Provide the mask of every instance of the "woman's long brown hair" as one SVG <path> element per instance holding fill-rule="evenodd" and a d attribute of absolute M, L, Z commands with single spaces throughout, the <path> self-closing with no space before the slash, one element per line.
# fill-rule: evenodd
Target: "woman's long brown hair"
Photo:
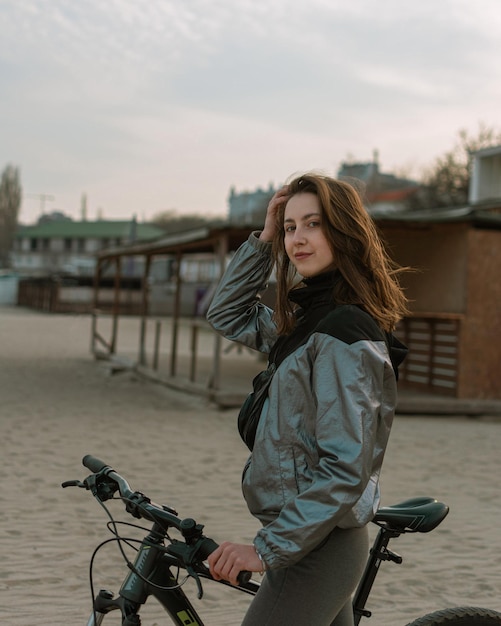
<path fill-rule="evenodd" d="M 383 330 L 392 331 L 399 320 L 408 313 L 407 299 L 398 281 L 397 275 L 407 269 L 399 266 L 390 258 L 385 249 L 372 219 L 366 210 L 359 194 L 349 183 L 318 174 L 312 173 L 296 177 L 288 185 L 290 196 L 300 193 L 313 193 L 318 197 L 322 213 L 322 228 L 333 252 L 336 266 L 342 278 L 336 282 L 333 292 L 333 299 L 338 304 L 354 304 L 360 306 L 373 317 Z M 277 232 L 273 244 L 277 275 L 277 296 L 274 316 L 280 334 L 289 334 L 295 326 L 294 306 L 288 298 L 288 293 L 294 284 L 296 272 L 286 253 L 284 243 L 284 204 L 277 212 Z"/>

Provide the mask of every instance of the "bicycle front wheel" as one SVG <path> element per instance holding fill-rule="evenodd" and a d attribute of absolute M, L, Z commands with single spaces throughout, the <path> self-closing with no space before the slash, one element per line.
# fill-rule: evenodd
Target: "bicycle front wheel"
<path fill-rule="evenodd" d="M 501 626 L 501 613 L 492 610 L 476 607 L 455 607 L 434 612 L 417 619 L 411 623 L 406 626 Z"/>

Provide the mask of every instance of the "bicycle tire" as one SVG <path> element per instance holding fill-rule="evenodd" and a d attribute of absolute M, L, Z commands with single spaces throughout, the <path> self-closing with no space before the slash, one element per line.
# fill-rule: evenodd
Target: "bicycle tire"
<path fill-rule="evenodd" d="M 476 607 L 468 607 L 455 607 L 436 611 L 419 618 L 406 626 L 501 626 L 501 613 L 493 610 Z"/>

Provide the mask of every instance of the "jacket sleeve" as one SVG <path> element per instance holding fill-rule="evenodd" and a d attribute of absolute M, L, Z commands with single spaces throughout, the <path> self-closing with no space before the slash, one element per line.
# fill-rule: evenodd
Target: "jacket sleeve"
<path fill-rule="evenodd" d="M 313 550 L 336 526 L 345 527 L 361 526 L 368 522 L 367 511 L 374 512 L 379 499 L 378 476 L 393 417 L 393 407 L 388 411 L 383 407 L 385 379 L 394 377 L 383 342 L 361 341 L 349 344 L 327 335 L 315 334 L 315 357 L 309 381 L 304 381 L 304 393 L 310 387 L 312 395 L 310 399 L 315 408 L 314 423 L 316 459 L 301 457 L 301 449 L 294 449 L 292 462 L 298 483 L 298 494 L 287 501 L 276 519 L 260 530 L 254 542 L 257 549 L 269 567 L 273 568 L 291 565 Z M 356 511 L 357 503 L 361 504 L 365 519 L 357 519 Z"/>
<path fill-rule="evenodd" d="M 228 339 L 239 342 L 247 346 L 268 354 L 277 338 L 276 326 L 272 319 L 273 311 L 261 303 L 259 294 L 266 289 L 273 265 L 271 254 L 271 244 L 258 239 L 257 233 L 252 233 L 247 240 L 236 252 L 217 287 L 207 313 L 207 320 L 215 330 Z"/>

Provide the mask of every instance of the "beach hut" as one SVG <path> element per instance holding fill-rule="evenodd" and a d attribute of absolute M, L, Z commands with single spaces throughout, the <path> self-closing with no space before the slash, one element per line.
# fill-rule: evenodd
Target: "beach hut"
<path fill-rule="evenodd" d="M 440 211 L 407 212 L 376 217 L 376 221 L 392 255 L 399 264 L 412 267 L 416 271 L 403 275 L 402 282 L 411 301 L 412 314 L 401 322 L 396 334 L 410 347 L 410 354 L 402 369 L 400 387 L 459 398 L 478 399 L 501 399 L 501 347 L 496 337 L 501 324 L 501 202 L 490 206 L 457 208 Z M 227 226 L 214 229 L 205 228 L 165 238 L 159 241 L 116 248 L 98 253 L 94 307 L 98 312 L 100 273 L 115 266 L 115 296 L 110 311 L 115 322 L 110 340 L 103 340 L 95 328 L 94 346 L 100 351 L 104 348 L 111 354 L 115 352 L 117 319 L 122 314 L 120 288 L 122 262 L 128 255 L 144 256 L 145 273 L 143 279 L 141 316 L 143 320 L 142 334 L 151 315 L 149 296 L 149 269 L 154 258 L 160 255 L 174 258 L 179 269 L 182 257 L 189 254 L 211 253 L 217 261 L 221 274 L 228 257 L 246 238 L 252 229 Z M 179 272 L 175 276 L 175 294 L 172 311 L 172 333 L 170 341 L 170 376 L 175 378 L 183 282 Z M 212 383 L 214 390 L 220 389 L 219 366 L 221 357 L 220 346 L 215 342 Z M 205 324 L 204 320 L 193 318 L 193 330 Z M 143 363 L 144 345 L 141 341 L 138 361 Z"/>
<path fill-rule="evenodd" d="M 411 349 L 402 369 L 399 383 L 401 388 L 453 398 L 477 401 L 501 399 L 501 346 L 498 337 L 501 326 L 501 167 L 501 146 L 478 151 L 473 156 L 473 167 L 468 206 L 420 211 L 371 212 L 392 257 L 401 265 L 415 270 L 402 276 L 402 283 L 411 302 L 411 315 L 401 322 L 396 334 Z M 154 259 L 162 255 L 173 259 L 175 290 L 172 307 L 171 365 L 169 376 L 175 378 L 183 279 L 180 271 L 182 259 L 188 255 L 203 254 L 210 255 L 217 266 L 214 281 L 222 274 L 228 257 L 247 237 L 254 228 L 228 225 L 217 228 L 208 227 L 174 235 L 154 242 L 132 244 L 98 252 L 95 280 L 94 308 L 99 310 L 99 286 L 102 274 L 115 268 L 115 287 L 112 311 L 114 321 L 110 340 L 105 340 L 97 330 L 97 316 L 93 328 L 93 345 L 96 351 L 115 352 L 117 320 L 121 312 L 120 286 L 122 261 L 131 255 L 144 257 L 141 301 L 142 335 L 151 312 L 149 297 L 149 273 Z M 221 386 L 220 376 L 221 344 L 216 337 L 213 360 L 212 392 L 218 392 Z M 141 337 L 138 362 L 144 362 L 144 341 Z M 193 322 L 193 334 L 204 321 L 196 318 Z"/>

